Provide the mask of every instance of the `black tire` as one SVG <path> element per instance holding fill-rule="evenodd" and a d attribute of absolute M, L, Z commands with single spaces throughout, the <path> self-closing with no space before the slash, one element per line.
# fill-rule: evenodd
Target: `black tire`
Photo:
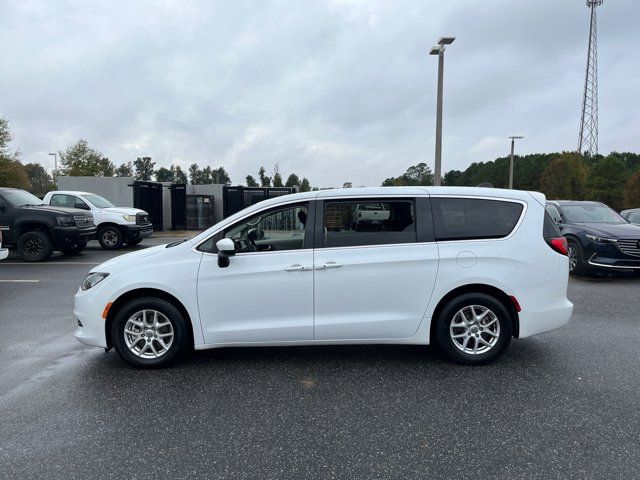
<path fill-rule="evenodd" d="M 138 239 L 129 241 L 126 242 L 128 246 L 135 246 L 141 243 L 142 239 Z"/>
<path fill-rule="evenodd" d="M 502 354 L 511 342 L 513 329 L 512 319 L 506 307 L 498 299 L 483 293 L 467 293 L 451 300 L 441 311 L 436 320 L 435 333 L 437 345 L 447 359 L 460 364 L 471 365 L 478 365 L 485 364 L 494 360 Z M 451 329 L 451 323 L 464 323 L 458 313 L 464 310 L 463 315 L 471 317 L 469 308 L 473 306 L 477 315 L 482 314 L 482 309 L 488 309 L 493 316 L 486 314 L 480 324 L 472 324 L 468 327 L 455 327 Z M 466 338 L 466 348 L 471 349 L 477 344 L 479 350 L 488 349 L 475 354 L 462 351 L 462 347 Z M 492 344 L 490 348 L 482 344 L 476 338 Z M 494 336 L 485 332 L 490 329 L 498 336 L 494 342 Z M 461 338 L 452 339 L 452 331 L 457 335 L 465 335 Z M 492 322 L 489 327 L 484 327 L 483 323 Z M 485 329 L 479 331 L 478 326 Z M 497 323 L 499 330 L 495 331 Z"/>
<path fill-rule="evenodd" d="M 54 249 L 53 243 L 48 233 L 40 231 L 31 231 L 23 234 L 19 239 L 17 245 L 18 252 L 24 260 L 31 262 L 38 262 L 43 261 L 50 257 L 53 253 Z"/>
<path fill-rule="evenodd" d="M 61 252 L 66 255 L 73 255 L 81 253 L 85 249 L 87 245 L 87 241 L 82 239 L 77 241 L 73 245 L 69 246 L 70 245 L 65 245 L 61 248 Z"/>
<path fill-rule="evenodd" d="M 188 348 L 189 336 L 185 318 L 175 306 L 166 300 L 154 297 L 141 297 L 130 301 L 123 305 L 116 314 L 111 329 L 111 337 L 113 346 L 120 357 L 132 366 L 139 368 L 158 368 L 167 366 L 182 356 Z M 132 351 L 125 341 L 125 327 L 130 318 L 144 310 L 154 310 L 164 315 L 171 324 L 173 331 L 173 341 L 168 349 L 159 358 L 143 358 Z M 142 350 L 147 343 L 155 348 L 163 348 L 152 336 L 141 335 L 140 340 L 132 345 L 137 351 Z"/>
<path fill-rule="evenodd" d="M 104 227 L 100 228 L 98 232 L 98 240 L 102 248 L 106 250 L 116 250 L 122 248 L 124 241 L 124 235 L 118 227 L 109 225 Z"/>
<path fill-rule="evenodd" d="M 592 270 L 585 259 L 584 251 L 579 241 L 571 238 L 568 239 L 569 249 L 568 253 L 570 266 L 569 267 L 569 273 L 576 275 L 586 275 L 592 272 Z M 573 262 L 575 256 L 575 265 Z"/>

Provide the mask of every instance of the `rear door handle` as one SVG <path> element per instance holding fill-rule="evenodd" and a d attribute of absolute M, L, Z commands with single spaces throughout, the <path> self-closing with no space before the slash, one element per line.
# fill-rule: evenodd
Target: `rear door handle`
<path fill-rule="evenodd" d="M 343 266 L 342 264 L 335 262 L 328 262 L 324 264 L 315 268 L 317 269 L 315 270 L 321 270 L 334 268 L 338 268 Z"/>
<path fill-rule="evenodd" d="M 285 268 L 285 271 L 291 272 L 296 271 L 300 271 L 311 270 L 311 268 L 307 267 L 302 266 L 304 265 L 298 264 L 294 264 L 290 266 Z"/>

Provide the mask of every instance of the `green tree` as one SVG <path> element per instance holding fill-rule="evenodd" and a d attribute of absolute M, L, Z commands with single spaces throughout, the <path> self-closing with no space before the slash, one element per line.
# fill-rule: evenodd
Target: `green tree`
<path fill-rule="evenodd" d="M 625 187 L 628 177 L 624 160 L 616 156 L 608 156 L 597 159 L 591 168 L 588 181 L 588 198 L 591 200 L 599 201 L 604 203 L 615 209 L 621 209 L 624 203 Z"/>
<path fill-rule="evenodd" d="M 73 176 L 87 176 L 110 177 L 114 175 L 115 168 L 112 162 L 100 152 L 89 146 L 86 139 L 81 139 L 63 151 L 59 152 L 60 164 L 60 170 L 64 175 Z"/>
<path fill-rule="evenodd" d="M 201 171 L 196 163 L 192 163 L 189 168 L 188 171 L 190 182 L 193 185 L 201 184 L 200 180 L 202 176 L 202 175 Z"/>
<path fill-rule="evenodd" d="M 13 138 L 9 126 L 9 121 L 0 116 L 0 187 L 8 187 L 26 189 L 30 187 L 29 179 L 23 166 L 20 162 L 20 153 L 16 151 L 12 152 L 9 145 Z"/>
<path fill-rule="evenodd" d="M 136 180 L 143 181 L 150 181 L 152 178 L 155 172 L 154 173 L 155 162 L 153 162 L 151 157 L 138 157 L 133 163 L 135 174 Z"/>
<path fill-rule="evenodd" d="M 588 168 L 582 155 L 576 152 L 564 152 L 551 161 L 542 174 L 541 179 L 540 190 L 546 195 L 548 199 L 566 199 L 581 200 L 585 198 L 588 173 Z"/>
<path fill-rule="evenodd" d="M 636 208 L 640 207 L 640 169 L 628 179 L 625 186 L 624 197 L 624 208 Z"/>
<path fill-rule="evenodd" d="M 37 195 L 43 195 L 54 189 L 53 179 L 40 164 L 34 163 L 29 163 L 24 165 L 24 170 L 28 177 L 30 186 L 27 191 Z"/>
<path fill-rule="evenodd" d="M 260 186 L 265 187 L 270 187 L 271 185 L 271 178 L 266 176 L 266 171 L 264 167 L 260 167 L 259 172 Z"/>
<path fill-rule="evenodd" d="M 174 171 L 171 170 L 164 167 L 160 167 L 156 172 L 156 180 L 159 182 L 173 182 L 175 177 L 174 175 Z"/>
<path fill-rule="evenodd" d="M 279 165 L 277 162 L 274 166 L 273 173 L 273 187 L 282 187 L 284 186 L 282 177 L 279 170 Z"/>
<path fill-rule="evenodd" d="M 388 178 L 383 181 L 382 186 L 406 186 L 429 185 L 433 185 L 433 175 L 429 167 L 426 163 L 421 163 L 417 165 L 409 167 L 406 172 L 399 177 L 394 177 Z"/>
<path fill-rule="evenodd" d="M 220 184 L 229 185 L 231 184 L 231 180 L 229 176 L 224 167 L 219 167 L 219 168 L 211 170 L 211 183 L 216 184 Z"/>
<path fill-rule="evenodd" d="M 296 187 L 300 185 L 300 181 L 299 177 L 295 174 L 294 173 L 290 174 L 286 181 L 285 186 L 288 187 Z"/>
<path fill-rule="evenodd" d="M 299 191 L 300 192 L 307 192 L 311 190 L 311 188 L 309 180 L 305 177 L 306 178 L 303 178 L 300 184 Z"/>
<path fill-rule="evenodd" d="M 252 175 L 247 175 L 245 180 L 246 182 L 247 187 L 258 187 L 259 185 Z"/>
<path fill-rule="evenodd" d="M 173 182 L 184 184 L 188 183 L 187 176 L 184 171 L 183 171 L 179 165 L 173 166 L 172 164 L 171 169 L 174 173 L 173 178 L 174 178 Z"/>
<path fill-rule="evenodd" d="M 134 175 L 132 162 L 126 162 L 128 163 L 123 163 L 115 169 L 115 176 L 120 177 L 133 177 Z"/>

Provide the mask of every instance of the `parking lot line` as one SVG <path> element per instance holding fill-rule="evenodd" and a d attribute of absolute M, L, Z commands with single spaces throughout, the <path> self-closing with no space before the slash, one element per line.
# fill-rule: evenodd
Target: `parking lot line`
<path fill-rule="evenodd" d="M 0 279 L 0 283 L 37 283 L 41 281 L 39 280 L 10 280 Z"/>
<path fill-rule="evenodd" d="M 89 262 L 50 262 L 46 263 L 34 262 L 3 262 L 0 266 L 5 265 L 5 266 L 12 265 L 33 265 L 37 266 L 54 265 L 90 265 L 95 266 L 101 263 Z"/>

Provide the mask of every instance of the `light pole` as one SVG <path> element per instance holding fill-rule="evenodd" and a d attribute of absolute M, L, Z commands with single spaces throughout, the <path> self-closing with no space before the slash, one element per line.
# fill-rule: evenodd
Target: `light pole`
<path fill-rule="evenodd" d="M 514 154 L 515 140 L 518 139 L 522 139 L 525 137 L 521 136 L 510 136 L 511 142 L 511 151 L 510 162 L 509 185 L 509 189 L 513 189 L 514 166 Z"/>
<path fill-rule="evenodd" d="M 438 55 L 438 75 L 437 98 L 436 133 L 435 160 L 434 185 L 441 186 L 441 164 L 442 142 L 442 121 L 443 99 L 444 58 L 445 46 L 453 43 L 456 37 L 441 37 L 436 45 L 430 51 L 430 55 Z"/>
<path fill-rule="evenodd" d="M 57 164 L 57 153 L 50 153 L 47 155 L 54 156 L 54 166 L 55 164 L 54 171 L 53 179 L 54 183 L 54 187 L 57 188 L 57 177 L 58 173 Z"/>

